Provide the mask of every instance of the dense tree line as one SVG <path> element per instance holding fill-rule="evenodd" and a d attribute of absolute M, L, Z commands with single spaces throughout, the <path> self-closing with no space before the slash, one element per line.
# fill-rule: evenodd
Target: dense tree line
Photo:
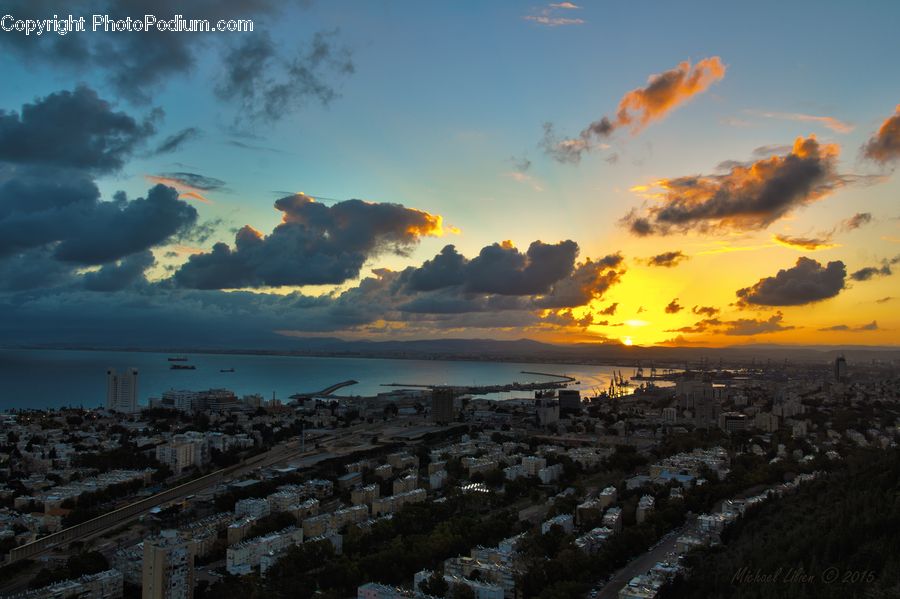
<path fill-rule="evenodd" d="M 741 599 L 794 598 L 875 598 L 900 596 L 900 488 L 900 450 L 886 452 L 866 451 L 848 457 L 846 466 L 801 487 L 796 493 L 762 505 L 725 531 L 722 547 L 695 552 L 689 555 L 690 578 L 677 583 L 666 595 L 667 599 L 684 599 L 725 597 Z"/>

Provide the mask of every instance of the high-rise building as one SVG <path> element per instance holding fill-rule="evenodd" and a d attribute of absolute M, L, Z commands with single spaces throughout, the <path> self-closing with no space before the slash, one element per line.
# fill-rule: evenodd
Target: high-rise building
<path fill-rule="evenodd" d="M 840 382 L 845 380 L 847 376 L 847 364 L 845 358 L 842 356 L 840 356 L 835 359 L 834 368 L 834 376 L 836 382 Z"/>
<path fill-rule="evenodd" d="M 175 530 L 165 530 L 157 537 L 145 539 L 144 544 L 142 587 L 142 599 L 192 599 L 194 590 L 194 562 L 193 555 L 187 543 L 179 537 Z"/>
<path fill-rule="evenodd" d="M 455 421 L 456 417 L 455 405 L 454 404 L 455 399 L 452 389 L 446 388 L 435 388 L 432 392 L 432 403 L 431 420 L 437 423 L 446 424 Z"/>
<path fill-rule="evenodd" d="M 138 411 L 137 399 L 138 397 L 138 370 L 134 368 L 130 368 L 121 374 L 118 374 L 113 368 L 107 369 L 107 388 L 106 409 L 127 413 L 133 413 Z"/>

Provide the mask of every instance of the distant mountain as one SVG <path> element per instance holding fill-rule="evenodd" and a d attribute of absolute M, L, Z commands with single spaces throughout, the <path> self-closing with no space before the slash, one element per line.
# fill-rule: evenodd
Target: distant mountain
<path fill-rule="evenodd" d="M 639 362 L 681 366 L 705 361 L 730 363 L 756 361 L 823 363 L 833 361 L 836 356 L 843 355 L 850 361 L 867 362 L 874 360 L 900 362 L 900 347 L 847 345 L 834 346 L 758 344 L 738 345 L 718 348 L 708 347 L 625 346 L 618 343 L 594 343 L 552 344 L 525 338 L 515 340 L 473 339 L 457 338 L 389 341 L 347 340 L 334 337 L 282 337 L 268 346 L 224 348 L 198 345 L 193 347 L 178 346 L 172 347 L 52 346 L 56 348 L 81 349 L 115 349 L 137 351 L 239 353 L 371 357 L 417 359 L 448 359 L 537 362 L 602 363 L 633 365 Z"/>

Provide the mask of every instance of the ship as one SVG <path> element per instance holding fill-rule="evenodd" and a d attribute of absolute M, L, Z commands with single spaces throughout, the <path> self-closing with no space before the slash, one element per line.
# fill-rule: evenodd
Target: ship
<path fill-rule="evenodd" d="M 188 361 L 188 357 L 179 356 L 175 356 L 173 357 L 169 357 L 168 360 L 170 362 L 184 362 Z"/>
<path fill-rule="evenodd" d="M 195 370 L 197 366 L 193 365 L 172 364 L 169 369 L 176 370 Z"/>
<path fill-rule="evenodd" d="M 220 369 L 220 372 L 223 373 L 231 373 L 235 372 L 235 369 L 233 368 L 230 368 L 226 369 Z"/>

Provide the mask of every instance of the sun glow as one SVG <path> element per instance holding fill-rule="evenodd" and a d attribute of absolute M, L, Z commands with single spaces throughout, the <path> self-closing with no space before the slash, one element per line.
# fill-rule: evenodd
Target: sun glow
<path fill-rule="evenodd" d="M 628 346 L 632 346 L 633 345 L 633 341 L 631 337 L 630 336 L 626 336 L 623 340 L 624 345 Z"/>

